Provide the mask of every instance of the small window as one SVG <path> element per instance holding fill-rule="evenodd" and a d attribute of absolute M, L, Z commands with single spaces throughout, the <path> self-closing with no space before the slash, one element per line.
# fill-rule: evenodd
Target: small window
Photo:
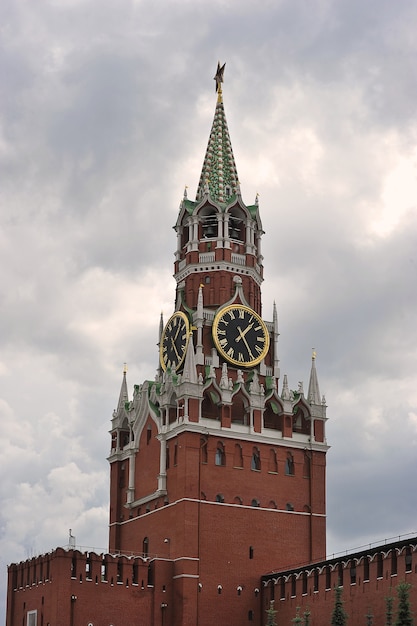
<path fill-rule="evenodd" d="M 242 448 L 240 444 L 235 444 L 234 459 L 233 463 L 234 467 L 242 468 L 243 466 L 243 457 Z"/>
<path fill-rule="evenodd" d="M 288 502 L 286 505 L 286 510 L 289 511 L 294 511 L 294 505 L 292 503 Z"/>
<path fill-rule="evenodd" d="M 215 500 L 215 501 L 220 503 L 224 503 L 224 498 L 223 494 L 217 494 Z"/>
<path fill-rule="evenodd" d="M 216 450 L 215 459 L 215 465 L 218 466 L 225 466 L 226 464 L 226 457 L 225 453 L 224 446 L 221 442 L 218 442 Z"/>
<path fill-rule="evenodd" d="M 276 452 L 275 450 L 271 448 L 270 451 L 269 455 L 269 459 L 268 472 L 273 473 L 278 473 L 278 466 Z"/>
<path fill-rule="evenodd" d="M 248 613 L 248 621 L 254 621 L 254 614 L 253 610 L 249 610 Z"/>
<path fill-rule="evenodd" d="M 210 276 L 206 276 L 204 280 L 205 284 L 210 284 Z"/>
<path fill-rule="evenodd" d="M 254 550 L 253 546 L 250 546 L 249 549 L 249 559 L 253 559 L 254 557 Z"/>
<path fill-rule="evenodd" d="M 294 475 L 294 462 L 293 457 L 291 453 L 288 453 L 287 456 L 285 466 L 285 474 L 288 475 Z"/>
<path fill-rule="evenodd" d="M 259 449 L 256 447 L 253 448 L 251 463 L 251 469 L 254 470 L 260 471 L 261 469 L 261 462 Z"/>
<path fill-rule="evenodd" d="M 281 578 L 280 591 L 280 599 L 285 599 L 285 579 L 283 578 Z"/>
<path fill-rule="evenodd" d="M 252 499 L 251 504 L 252 507 L 260 507 L 260 503 L 258 499 Z"/>
<path fill-rule="evenodd" d="M 152 428 L 150 424 L 147 428 L 147 444 L 148 446 L 150 442 L 152 437 Z"/>
<path fill-rule="evenodd" d="M 27 613 L 27 626 L 37 626 L 37 610 L 32 610 Z"/>

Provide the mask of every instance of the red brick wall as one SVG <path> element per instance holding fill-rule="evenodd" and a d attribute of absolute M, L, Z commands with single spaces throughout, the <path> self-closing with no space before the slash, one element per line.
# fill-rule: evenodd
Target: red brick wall
<path fill-rule="evenodd" d="M 318 587 L 315 591 L 314 572 L 314 565 L 308 566 L 305 571 L 308 575 L 306 593 L 303 593 L 303 574 L 299 569 L 295 574 L 296 579 L 294 596 L 291 571 L 269 577 L 263 592 L 263 623 L 266 624 L 266 613 L 270 600 L 274 598 L 278 624 L 290 624 L 296 614 L 296 610 L 299 606 L 301 614 L 308 608 L 311 613 L 310 626 L 321 626 L 330 622 L 335 600 L 334 587 L 338 585 L 341 567 L 343 574 L 343 590 L 342 597 L 349 624 L 357 625 L 366 623 L 365 617 L 369 612 L 374 616 L 373 624 L 384 624 L 386 613 L 386 597 L 390 595 L 394 597 L 394 614 L 397 606 L 397 598 L 395 588 L 399 582 L 405 581 L 412 584 L 410 599 L 413 611 L 417 611 L 417 556 L 414 551 L 417 546 L 414 539 L 414 544 L 409 549 L 412 554 L 412 563 L 406 567 L 405 551 L 406 547 L 403 542 L 392 548 L 384 546 L 379 549 L 353 556 L 345 555 L 339 562 L 336 558 L 327 562 L 330 572 L 330 579 L 326 574 L 326 563 L 319 563 Z M 364 559 L 369 556 L 369 581 L 365 572 Z M 392 555 L 394 551 L 397 555 L 396 560 L 396 570 L 393 566 Z M 281 597 L 283 590 L 281 582 L 285 578 L 285 597 Z M 355 571 L 356 579 L 350 578 Z"/>

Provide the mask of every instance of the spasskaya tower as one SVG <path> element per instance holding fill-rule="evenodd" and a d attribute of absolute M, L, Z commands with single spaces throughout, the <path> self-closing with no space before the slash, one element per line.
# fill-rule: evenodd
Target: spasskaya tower
<path fill-rule="evenodd" d="M 224 109 L 222 89 L 224 66 L 218 66 L 215 78 L 217 102 L 195 200 L 190 200 L 185 190 L 175 228 L 177 236 L 174 273 L 176 283 L 175 306 L 167 322 L 160 321 L 157 377 L 135 386 L 130 398 L 124 372 L 118 405 L 112 418 L 110 524 L 110 554 L 140 555 L 149 564 L 146 585 L 153 587 L 153 624 L 187 625 L 240 624 L 250 621 L 261 625 L 264 613 L 259 586 L 260 576 L 271 570 L 324 558 L 326 528 L 325 505 L 326 405 L 320 395 L 313 353 L 308 391 L 305 395 L 302 384 L 292 392 L 285 375 L 280 382 L 277 311 L 274 304 L 271 322 L 262 318 L 261 284 L 263 280 L 262 228 L 257 197 L 251 206 L 243 202 Z"/>

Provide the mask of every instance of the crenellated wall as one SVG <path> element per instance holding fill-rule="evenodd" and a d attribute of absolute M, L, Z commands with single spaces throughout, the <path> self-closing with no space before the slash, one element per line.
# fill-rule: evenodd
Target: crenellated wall
<path fill-rule="evenodd" d="M 321 626 L 330 622 L 335 600 L 334 588 L 339 585 L 343 588 L 342 597 L 349 624 L 365 624 L 365 616 L 372 613 L 375 624 L 385 624 L 386 598 L 390 596 L 394 597 L 394 613 L 396 608 L 396 593 L 395 588 L 399 582 L 406 582 L 411 584 L 410 598 L 413 610 L 417 610 L 417 536 L 410 539 L 390 543 L 325 561 L 307 564 L 290 570 L 275 572 L 262 577 L 262 599 L 264 622 L 266 623 L 266 611 L 273 599 L 279 624 L 290 624 L 299 607 L 301 617 L 307 608 L 311 613 L 310 620 L 311 626 Z"/>
<path fill-rule="evenodd" d="M 168 619 L 172 600 L 167 582 L 172 579 L 172 562 L 166 559 L 158 561 L 153 559 L 134 556 L 102 554 L 58 548 L 53 552 L 16 564 L 11 564 L 8 569 L 7 626 L 20 626 L 27 623 L 28 613 L 36 613 L 37 625 L 52 626 L 75 626 L 79 624 L 134 626 L 138 624 L 138 614 L 143 624 L 162 624 L 164 618 Z M 155 592 L 155 580 L 159 581 L 158 592 Z"/>

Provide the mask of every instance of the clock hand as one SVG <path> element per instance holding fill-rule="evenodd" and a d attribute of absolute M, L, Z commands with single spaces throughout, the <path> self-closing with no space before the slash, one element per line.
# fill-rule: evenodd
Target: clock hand
<path fill-rule="evenodd" d="M 174 337 L 173 339 L 175 342 L 177 338 L 181 329 L 181 322 L 178 323 L 178 328 Z"/>
<path fill-rule="evenodd" d="M 249 346 L 242 330 L 238 326 L 239 336 L 236 340 L 236 342 L 241 339 L 242 339 L 248 351 L 248 353 L 252 360 L 254 357 Z M 249 326 L 248 328 L 245 330 L 249 330 Z"/>
<path fill-rule="evenodd" d="M 177 349 L 176 345 L 173 338 L 171 336 L 171 340 L 172 346 L 175 352 L 179 362 L 181 361 L 181 357 L 180 357 L 178 352 Z"/>
<path fill-rule="evenodd" d="M 252 328 L 253 324 L 253 322 L 247 326 L 243 332 L 239 326 L 237 327 L 239 332 L 239 337 L 237 337 L 235 341 L 237 342 L 241 340 L 239 339 L 244 339 L 244 337 L 248 331 Z"/>

